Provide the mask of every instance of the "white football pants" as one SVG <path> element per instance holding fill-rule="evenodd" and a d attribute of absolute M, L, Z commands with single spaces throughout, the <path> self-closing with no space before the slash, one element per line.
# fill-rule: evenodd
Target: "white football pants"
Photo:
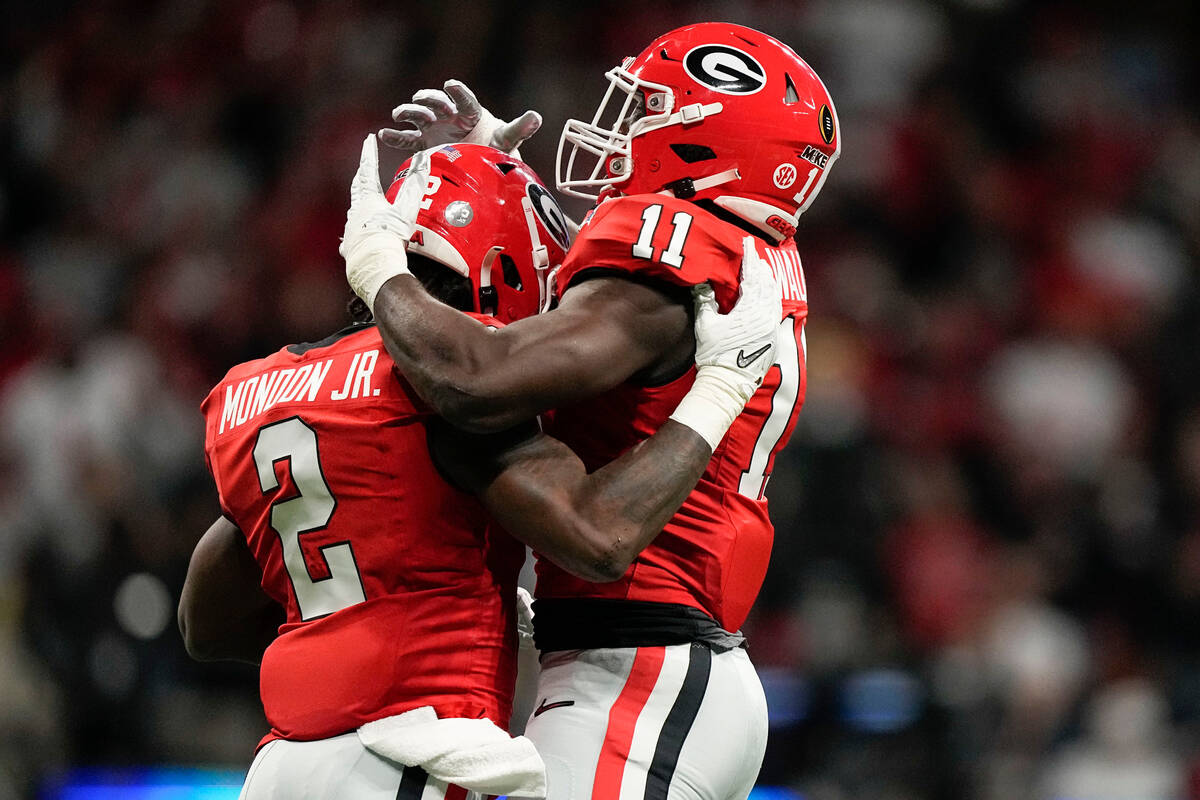
<path fill-rule="evenodd" d="M 407 767 L 379 756 L 363 747 L 356 732 L 326 739 L 306 742 L 273 740 L 260 749 L 249 770 L 239 800 L 478 800 L 479 794 L 430 778 L 420 767 Z"/>
<path fill-rule="evenodd" d="M 534 741 L 547 766 L 548 800 L 743 800 L 752 789 L 761 766 L 767 735 L 767 710 L 762 686 L 744 648 L 716 654 L 700 643 L 669 646 L 553 652 L 542 658 L 537 701 L 524 733 Z"/>

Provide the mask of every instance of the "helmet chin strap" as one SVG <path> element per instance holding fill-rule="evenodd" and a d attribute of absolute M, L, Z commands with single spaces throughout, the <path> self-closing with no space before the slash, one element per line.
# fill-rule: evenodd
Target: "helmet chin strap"
<path fill-rule="evenodd" d="M 681 199 L 690 199 L 698 193 L 707 189 L 742 178 L 736 167 L 712 175 L 697 179 L 683 178 L 669 184 L 657 193 L 672 196 Z"/>
<path fill-rule="evenodd" d="M 714 199 L 715 204 L 752 224 L 777 243 L 781 242 L 789 236 L 788 229 L 794 232 L 796 223 L 796 216 L 762 202 L 734 196 L 719 196 Z M 700 192 L 740 178 L 740 174 L 736 167 L 699 179 L 683 178 L 669 184 L 657 193 L 682 199 L 690 199 Z"/>
<path fill-rule="evenodd" d="M 701 121 L 706 117 L 720 113 L 723 109 L 723 104 L 719 102 L 705 104 L 697 103 L 682 107 L 673 113 L 650 115 L 643 117 L 630 126 L 630 131 L 628 135 L 630 139 L 648 132 L 678 124 L 685 125 L 690 125 Z M 665 93 L 668 98 L 667 104 L 669 109 L 673 96 L 669 90 Z"/>
<path fill-rule="evenodd" d="M 535 213 L 532 202 L 527 195 L 521 201 L 531 242 L 533 262 L 539 290 L 539 309 L 544 309 L 548 307 L 549 301 L 547 290 L 547 278 L 544 271 L 549 267 L 548 247 L 541 243 L 537 228 Z"/>
<path fill-rule="evenodd" d="M 481 266 L 478 293 L 479 313 L 494 315 L 498 312 L 498 295 L 491 278 L 492 266 L 499 254 L 503 251 L 503 247 L 494 244 L 485 255 Z"/>

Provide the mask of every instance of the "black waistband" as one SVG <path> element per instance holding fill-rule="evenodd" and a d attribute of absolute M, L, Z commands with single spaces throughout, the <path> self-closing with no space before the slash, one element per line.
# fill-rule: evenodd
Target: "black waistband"
<path fill-rule="evenodd" d="M 534 602 L 534 641 L 541 652 L 582 649 L 663 646 L 699 642 L 718 653 L 745 646 L 745 637 L 740 633 L 731 633 L 720 627 L 716 621 L 700 610 L 686 605 L 612 599 L 584 598 L 540 599 Z"/>

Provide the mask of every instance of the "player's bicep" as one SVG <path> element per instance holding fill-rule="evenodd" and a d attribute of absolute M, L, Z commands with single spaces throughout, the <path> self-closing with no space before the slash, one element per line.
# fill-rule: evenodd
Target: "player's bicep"
<path fill-rule="evenodd" d="M 565 405 L 604 392 L 687 346 L 691 332 L 690 307 L 678 293 L 671 293 L 659 287 L 615 276 L 591 279 L 569 289 L 558 308 L 550 314 L 527 318 L 496 333 L 509 344 L 508 377 L 539 396 L 539 410 Z"/>
<path fill-rule="evenodd" d="M 625 568 L 616 568 L 619 539 L 612 538 L 613 531 L 599 529 L 592 518 L 585 512 L 588 475 L 582 462 L 565 444 L 548 436 L 540 434 L 506 453 L 500 468 L 479 495 L 493 517 L 505 530 L 563 569 L 586 580 L 601 582 L 615 579 Z"/>
<path fill-rule="evenodd" d="M 477 495 L 494 519 L 507 532 L 563 568 L 588 580 L 609 579 L 611 554 L 608 540 L 596 532 L 580 508 L 588 477 L 582 461 L 564 444 L 539 432 L 535 425 L 527 425 L 496 434 L 475 434 L 462 431 L 439 419 L 427 424 L 429 446 L 434 462 L 443 476 L 456 487 Z"/>

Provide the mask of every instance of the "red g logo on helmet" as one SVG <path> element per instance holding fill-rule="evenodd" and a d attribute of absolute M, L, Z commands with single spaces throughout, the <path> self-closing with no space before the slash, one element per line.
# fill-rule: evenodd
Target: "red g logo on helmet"
<path fill-rule="evenodd" d="M 564 252 L 570 245 L 570 237 L 565 217 L 552 195 L 540 183 L 527 183 L 526 191 L 535 212 L 543 225 Z"/>
<path fill-rule="evenodd" d="M 693 79 L 717 92 L 735 95 L 749 95 L 760 91 L 766 83 L 764 69 L 752 56 L 734 47 L 717 44 L 707 44 L 691 49 L 683 59 L 684 69 Z"/>

